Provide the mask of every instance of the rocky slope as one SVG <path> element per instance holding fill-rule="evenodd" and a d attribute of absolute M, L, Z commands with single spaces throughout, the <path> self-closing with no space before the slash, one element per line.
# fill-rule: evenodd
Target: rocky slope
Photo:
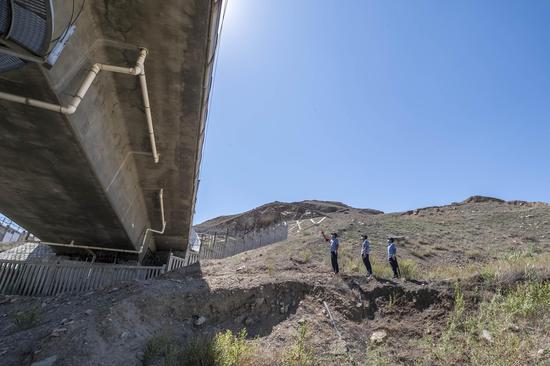
<path fill-rule="evenodd" d="M 275 201 L 253 209 L 240 214 L 221 216 L 204 222 L 195 226 L 195 230 L 201 233 L 233 231 L 246 231 L 256 228 L 261 228 L 275 224 L 283 221 L 300 220 L 331 214 L 331 213 L 355 211 L 367 214 L 382 214 L 382 211 L 370 209 L 356 209 L 339 202 L 311 200 L 289 203 Z"/>

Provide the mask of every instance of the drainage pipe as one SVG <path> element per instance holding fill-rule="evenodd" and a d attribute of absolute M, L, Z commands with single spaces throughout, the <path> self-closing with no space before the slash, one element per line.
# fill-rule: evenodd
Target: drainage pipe
<path fill-rule="evenodd" d="M 39 244 L 47 245 L 50 246 L 65 247 L 79 249 L 92 250 L 96 250 L 109 251 L 126 253 L 139 254 L 143 251 L 143 246 L 139 251 L 135 250 L 131 250 L 111 248 L 102 247 L 94 246 L 81 245 L 77 245 L 70 243 L 59 243 L 40 241 Z"/>
<path fill-rule="evenodd" d="M 0 92 L 0 100 L 4 100 L 27 105 L 68 115 L 74 114 L 99 72 L 104 71 L 139 76 L 142 91 L 142 95 L 147 123 L 148 132 L 152 149 L 153 157 L 155 163 L 159 163 L 159 157 L 156 146 L 154 131 L 146 80 L 144 63 L 148 52 L 146 48 L 141 48 L 135 66 L 131 68 L 95 63 L 92 67 L 81 84 L 77 92 L 67 106 L 45 102 L 8 93 Z"/>
<path fill-rule="evenodd" d="M 151 228 L 147 228 L 145 232 L 141 246 L 142 249 L 140 251 L 144 248 L 147 236 L 148 233 L 151 232 L 160 234 L 164 234 L 165 228 L 166 228 L 166 224 L 164 212 L 164 210 L 163 189 L 160 189 L 159 194 L 159 198 L 161 211 L 162 229 L 160 230 L 155 230 Z"/>

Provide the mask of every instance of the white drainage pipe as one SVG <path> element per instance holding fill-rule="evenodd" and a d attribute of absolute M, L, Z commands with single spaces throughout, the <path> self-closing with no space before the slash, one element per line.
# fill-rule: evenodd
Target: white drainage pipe
<path fill-rule="evenodd" d="M 130 68 L 95 63 L 87 74 L 76 94 L 67 106 L 60 105 L 41 101 L 12 94 L 0 92 L 0 100 L 5 100 L 27 105 L 68 115 L 74 114 L 91 85 L 100 71 L 106 71 L 131 75 L 139 76 L 142 91 L 142 95 L 147 122 L 147 126 L 154 160 L 155 164 L 159 162 L 159 157 L 156 145 L 152 118 L 145 74 L 144 62 L 148 52 L 146 48 L 141 48 L 135 66 Z"/>
<path fill-rule="evenodd" d="M 164 233 L 166 226 L 166 224 L 164 212 L 164 204 L 163 193 L 163 189 L 160 189 L 159 194 L 159 198 L 161 211 L 162 229 L 160 230 L 156 230 L 149 228 L 146 229 L 141 246 L 142 250 L 144 246 L 146 241 L 147 235 L 149 232 L 161 234 L 165 234 Z"/>

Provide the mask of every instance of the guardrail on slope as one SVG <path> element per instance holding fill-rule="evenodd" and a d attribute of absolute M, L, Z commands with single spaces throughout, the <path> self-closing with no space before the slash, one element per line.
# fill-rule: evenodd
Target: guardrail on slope
<path fill-rule="evenodd" d="M 51 296 L 66 292 L 85 292 L 112 285 L 120 281 L 135 280 L 146 280 L 157 276 L 165 272 L 166 266 L 156 267 L 101 264 L 97 263 L 93 264 L 82 262 L 69 263 L 27 262 L 7 260 L 0 260 L 0 294 L 9 295 L 40 296 Z"/>
<path fill-rule="evenodd" d="M 242 234 L 231 234 L 227 231 L 222 234 L 199 234 L 201 244 L 199 251 L 192 251 L 189 246 L 184 259 L 171 254 L 167 267 L 167 271 L 169 271 L 196 263 L 201 260 L 216 259 L 220 259 L 232 256 L 242 252 L 258 248 L 281 241 L 286 240 L 288 236 L 288 227 L 286 222 L 259 230 L 257 230 Z"/>
<path fill-rule="evenodd" d="M 211 235 L 201 234 L 201 245 L 199 251 L 194 251 L 188 248 L 184 259 L 171 254 L 167 264 L 162 266 L 145 266 L 110 264 L 64 260 L 64 261 L 55 260 L 55 252 L 44 252 L 38 249 L 49 249 L 39 243 L 25 243 L 13 249 L 3 252 L 0 258 L 0 294 L 9 295 L 40 296 L 52 296 L 67 292 L 75 293 L 86 292 L 103 287 L 112 286 L 118 282 L 133 280 L 147 280 L 158 276 L 168 271 L 172 271 L 192 264 L 202 260 L 223 258 L 278 242 L 286 239 L 288 235 L 288 228 L 285 222 L 278 225 L 240 235 L 231 235 L 227 232 L 223 235 L 215 234 Z"/>

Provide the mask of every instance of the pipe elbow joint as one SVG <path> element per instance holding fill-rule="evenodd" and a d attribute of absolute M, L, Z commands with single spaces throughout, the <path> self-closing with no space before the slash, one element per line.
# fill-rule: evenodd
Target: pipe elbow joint
<path fill-rule="evenodd" d="M 60 111 L 62 111 L 60 112 L 67 115 L 71 115 L 75 113 L 77 108 L 77 107 L 71 104 L 72 105 L 70 105 L 66 107 L 62 107 Z"/>
<path fill-rule="evenodd" d="M 139 64 L 132 68 L 131 69 L 131 74 L 136 76 L 141 74 L 144 73 L 143 66 Z"/>
<path fill-rule="evenodd" d="M 92 71 L 97 74 L 102 70 L 102 64 L 98 63 L 96 63 L 92 66 L 91 71 Z"/>

